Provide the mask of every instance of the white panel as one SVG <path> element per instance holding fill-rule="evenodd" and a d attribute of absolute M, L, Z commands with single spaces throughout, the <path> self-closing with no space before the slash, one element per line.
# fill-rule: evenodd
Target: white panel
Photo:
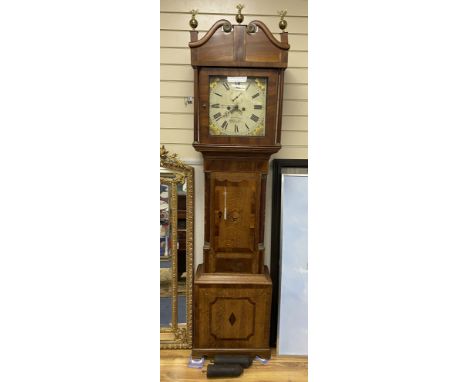
<path fill-rule="evenodd" d="M 194 89 L 193 82 L 173 81 L 160 81 L 160 93 L 162 97 L 167 96 L 176 96 L 180 97 L 193 96 L 194 94 Z M 308 94 L 308 90 L 307 85 L 299 84 L 285 84 L 284 89 L 284 100 L 307 100 Z"/>
<path fill-rule="evenodd" d="M 160 32 L 160 47 L 170 47 L 187 48 L 190 40 L 190 35 L 189 31 L 185 29 L 179 31 L 173 30 L 164 30 Z M 307 51 L 308 48 L 307 35 L 299 34 L 294 34 L 288 33 L 288 41 L 290 45 L 290 51 Z M 280 40 L 280 33 L 273 33 L 273 34 L 277 40 Z M 204 32 L 200 32 L 199 37 L 203 36 Z"/>
<path fill-rule="evenodd" d="M 188 64 L 184 65 L 180 65 L 162 64 L 160 67 L 160 80 L 169 80 L 192 81 L 193 84 L 194 75 L 194 71 L 192 67 Z"/>
<path fill-rule="evenodd" d="M 306 131 L 302 132 L 290 131 L 282 131 L 282 135 L 281 142 L 282 140 L 282 145 L 287 146 L 302 146 L 307 145 L 308 137 L 308 132 Z"/>
<path fill-rule="evenodd" d="M 308 335 L 308 315 L 307 307 L 308 303 L 307 292 L 308 250 L 307 223 L 308 219 L 307 196 L 307 176 L 283 174 L 282 191 L 281 243 L 280 266 L 280 299 L 278 321 L 278 332 L 277 349 L 278 355 L 307 355 L 308 349 L 307 343 Z"/>
<path fill-rule="evenodd" d="M 288 67 L 305 68 L 307 67 L 308 63 L 308 53 L 306 52 L 300 52 L 291 51 L 288 55 Z"/>
<path fill-rule="evenodd" d="M 225 0 L 221 1 L 205 0 L 199 0 L 195 1 L 191 0 L 160 0 L 160 12 L 183 12 L 187 13 L 187 17 L 190 17 L 189 11 L 194 8 L 198 9 L 200 13 L 213 13 L 233 15 L 238 12 L 236 6 L 240 0 Z M 256 0 L 245 4 L 242 14 L 276 15 L 276 11 L 287 7 L 288 15 L 293 16 L 307 16 L 307 0 L 290 0 L 286 3 L 282 0 Z M 223 16 L 227 18 L 233 16 Z"/>
<path fill-rule="evenodd" d="M 162 128 L 160 131 L 160 136 L 161 142 L 173 143 L 178 144 L 192 144 L 194 135 L 192 126 L 187 128 Z M 307 143 L 307 139 L 308 131 L 282 131 L 282 145 L 285 147 L 291 147 L 298 146 L 303 147 Z"/>
<path fill-rule="evenodd" d="M 160 77 L 161 81 L 184 81 L 191 82 L 193 87 L 193 83 L 194 73 L 193 68 L 188 64 L 179 65 L 175 64 L 161 64 L 160 69 Z M 308 73 L 307 68 L 288 68 L 285 72 L 285 85 L 290 84 L 308 84 Z"/>
<path fill-rule="evenodd" d="M 190 48 L 160 48 L 160 63 L 165 64 L 185 64 L 190 65 L 191 61 L 190 60 Z"/>
<path fill-rule="evenodd" d="M 289 33 L 288 36 L 288 42 L 290 46 L 290 50 L 295 51 L 307 51 L 308 49 L 308 38 L 307 34 L 293 34 Z M 280 39 L 280 35 L 275 33 L 274 34 L 275 38 Z"/>
<path fill-rule="evenodd" d="M 296 130 L 303 131 L 307 131 L 308 129 L 308 117 L 306 116 L 283 116 L 282 123 L 282 132 L 291 130 L 298 131 Z"/>
<path fill-rule="evenodd" d="M 191 113 L 193 116 L 194 109 L 192 104 L 185 105 L 184 99 L 183 97 L 177 98 L 169 98 L 162 97 L 160 100 L 160 113 Z"/>
<path fill-rule="evenodd" d="M 194 133 L 193 132 L 193 128 L 189 129 L 160 129 L 160 138 L 161 142 L 164 142 L 178 144 L 184 144 L 191 145 L 193 142 Z"/>
<path fill-rule="evenodd" d="M 160 48 L 160 64 L 179 64 L 190 65 L 191 61 L 189 48 Z M 306 68 L 308 56 L 307 52 L 301 52 L 291 51 L 288 55 L 288 66 L 294 68 Z"/>
<path fill-rule="evenodd" d="M 283 103 L 283 115 L 288 116 L 307 116 L 308 112 L 308 106 L 307 101 L 290 101 L 284 100 Z"/>
<path fill-rule="evenodd" d="M 171 31 L 160 31 L 160 47 L 188 47 L 190 40 L 190 35 L 189 31 L 184 28 L 184 30 L 178 31 L 169 30 Z"/>
<path fill-rule="evenodd" d="M 190 30 L 189 21 L 192 15 L 179 13 L 161 13 L 160 22 L 160 28 L 164 30 Z M 203 35 L 205 30 L 209 30 L 215 23 L 223 17 L 232 23 L 236 24 L 234 16 L 230 16 L 215 14 L 198 14 L 196 18 L 199 24 L 196 30 L 204 32 L 198 34 L 200 39 Z M 307 18 L 303 17 L 299 17 L 288 21 L 288 26 L 286 31 L 292 33 L 307 33 L 307 29 L 308 25 Z M 279 21 L 279 16 L 262 16 L 261 20 L 269 29 L 273 33 L 277 33 L 281 32 L 278 25 Z M 243 24 L 246 24 L 257 19 L 255 16 L 245 16 Z"/>
<path fill-rule="evenodd" d="M 308 98 L 308 87 L 307 85 L 299 84 L 285 84 L 284 87 L 284 92 L 283 99 L 286 100 L 307 100 Z"/>
<path fill-rule="evenodd" d="M 160 81 L 160 94 L 163 98 L 163 96 L 176 96 L 183 97 L 192 96 L 193 98 L 194 92 L 194 87 L 193 82 L 171 81 Z"/>
<path fill-rule="evenodd" d="M 300 147 L 296 146 L 297 147 L 285 146 L 283 145 L 279 152 L 272 155 L 270 159 L 307 159 L 308 157 L 308 151 L 307 146 Z"/>
<path fill-rule="evenodd" d="M 285 84 L 297 83 L 300 84 L 307 84 L 308 82 L 308 72 L 307 68 L 288 68 L 285 72 L 284 80 Z"/>
<path fill-rule="evenodd" d="M 194 118 L 193 114 L 160 114 L 160 122 L 161 128 L 173 128 L 190 129 L 193 131 L 194 122 Z"/>

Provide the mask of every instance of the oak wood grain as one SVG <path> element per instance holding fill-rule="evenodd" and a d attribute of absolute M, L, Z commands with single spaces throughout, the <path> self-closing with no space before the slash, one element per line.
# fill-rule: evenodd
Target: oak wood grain
<path fill-rule="evenodd" d="M 194 318 L 193 354 L 210 356 L 219 352 L 258 355 L 269 358 L 270 352 L 268 345 L 270 315 L 271 307 L 271 280 L 266 267 L 263 274 L 213 273 L 204 273 L 199 265 L 195 278 L 194 287 Z"/>
<path fill-rule="evenodd" d="M 208 32 L 200 39 L 197 31 L 190 31 L 191 64 L 194 69 L 194 148 L 203 154 L 205 162 L 205 224 L 204 263 L 197 271 L 194 284 L 194 329 L 192 354 L 210 356 L 221 353 L 255 355 L 269 358 L 272 354 L 268 346 L 270 323 L 272 284 L 267 269 L 264 265 L 264 248 L 263 237 L 265 200 L 268 157 L 281 148 L 281 129 L 284 71 L 288 65 L 288 32 L 282 32 L 280 40 L 276 39 L 266 25 L 260 21 L 254 21 L 246 25 L 233 25 L 224 18 L 215 22 Z M 210 92 L 213 77 L 250 77 L 262 82 L 266 100 L 260 104 L 265 114 L 260 134 L 244 135 L 212 134 L 210 118 Z M 259 90 L 252 98 L 261 95 Z"/>

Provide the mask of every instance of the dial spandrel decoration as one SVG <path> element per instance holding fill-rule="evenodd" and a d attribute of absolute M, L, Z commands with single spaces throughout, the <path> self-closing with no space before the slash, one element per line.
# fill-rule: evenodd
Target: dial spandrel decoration
<path fill-rule="evenodd" d="M 267 91 L 267 77 L 240 77 L 218 76 L 210 76 L 209 79 L 209 135 L 238 136 L 265 136 L 266 95 Z"/>

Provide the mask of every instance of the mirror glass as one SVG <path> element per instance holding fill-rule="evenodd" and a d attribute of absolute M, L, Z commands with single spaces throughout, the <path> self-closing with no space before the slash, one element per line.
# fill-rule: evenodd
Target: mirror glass
<path fill-rule="evenodd" d="M 193 169 L 180 161 L 175 154 L 169 154 L 163 145 L 161 149 L 160 186 L 160 318 L 161 348 L 179 349 L 184 348 L 191 348 L 192 338 L 192 308 L 191 303 L 192 297 L 193 225 Z"/>
<path fill-rule="evenodd" d="M 186 310 L 187 302 L 187 272 L 186 259 L 187 253 L 186 239 L 187 211 L 186 207 L 187 191 L 186 193 L 187 186 L 187 182 L 185 178 L 184 184 L 178 186 L 177 193 L 177 209 L 178 213 L 177 224 L 178 246 L 177 251 L 177 285 L 178 323 L 187 323 L 187 308 Z"/>

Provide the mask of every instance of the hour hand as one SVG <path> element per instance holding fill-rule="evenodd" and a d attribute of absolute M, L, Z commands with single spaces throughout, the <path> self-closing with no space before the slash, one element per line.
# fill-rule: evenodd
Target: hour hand
<path fill-rule="evenodd" d="M 237 97 L 238 99 L 241 94 L 240 92 L 236 97 L 232 99 L 232 101 L 233 103 L 236 99 L 237 101 Z"/>
<path fill-rule="evenodd" d="M 222 107 L 223 108 L 234 107 L 235 105 L 222 104 L 216 103 L 218 104 L 213 104 L 209 107 L 214 108 L 218 108 Z"/>

